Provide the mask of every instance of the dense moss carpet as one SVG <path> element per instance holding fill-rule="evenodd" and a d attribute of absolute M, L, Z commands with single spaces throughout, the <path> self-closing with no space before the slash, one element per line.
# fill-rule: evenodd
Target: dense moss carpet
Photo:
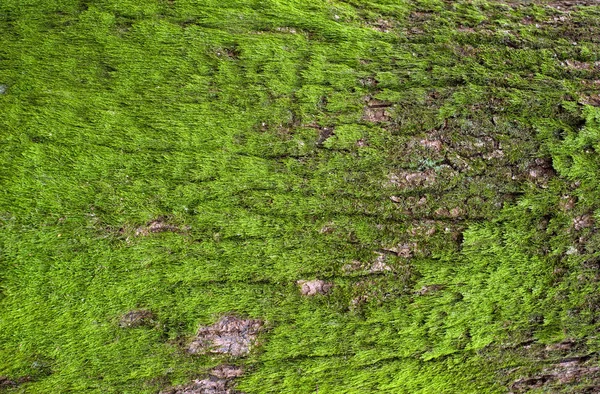
<path fill-rule="evenodd" d="M 216 393 L 599 393 L 600 245 L 600 8 L 594 1 L 288 0 L 95 0 L 2 0 L 0 8 L 0 391 L 15 393 L 208 393 L 211 383 Z"/>

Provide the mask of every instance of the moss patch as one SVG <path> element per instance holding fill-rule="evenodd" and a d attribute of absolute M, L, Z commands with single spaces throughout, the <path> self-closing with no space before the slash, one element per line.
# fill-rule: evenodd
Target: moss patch
<path fill-rule="evenodd" d="M 235 388 L 247 393 L 320 392 L 491 393 L 535 389 L 562 392 L 593 391 L 597 380 L 598 258 L 600 111 L 598 104 L 600 9 L 591 2 L 440 1 L 434 0 L 343 2 L 162 1 L 36 2 L 28 6 L 11 0 L 0 3 L 0 120 L 2 126 L 0 217 L 0 388 L 9 392 L 152 393 L 201 381 L 218 366 L 232 362 L 228 354 L 189 354 L 185 346 L 200 327 L 208 327 L 223 316 L 241 316 L 265 323 L 251 352 L 240 363 L 245 371 Z M 152 323 L 123 330 L 118 320 L 132 311 L 151 311 Z M 316 278 L 329 285 L 326 294 L 304 298 L 297 283 Z M 542 350 L 568 341 L 578 344 L 564 354 Z"/>

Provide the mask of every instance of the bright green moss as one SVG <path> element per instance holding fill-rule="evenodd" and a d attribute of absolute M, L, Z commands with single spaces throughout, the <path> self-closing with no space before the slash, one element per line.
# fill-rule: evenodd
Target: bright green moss
<path fill-rule="evenodd" d="M 518 379 L 547 373 L 561 358 L 597 353 L 598 285 L 598 127 L 598 7 L 579 7 L 566 11 L 542 4 L 506 4 L 498 2 L 386 1 L 315 2 L 311 1 L 157 1 L 146 3 L 106 0 L 92 4 L 71 1 L 1 2 L 0 11 L 0 183 L 0 375 L 21 383 L 1 390 L 28 393 L 152 393 L 202 377 L 215 365 L 234 362 L 247 370 L 236 386 L 246 393 L 504 393 Z M 259 345 L 247 358 L 186 354 L 185 345 L 197 329 L 229 313 L 261 319 L 266 323 Z M 593 385 L 595 356 L 581 365 L 582 377 L 563 383 L 550 379 L 544 389 L 573 393 Z M 122 314 L 141 308 L 153 311 L 157 324 L 128 329 L 118 327 Z M 335 285 L 327 296 L 301 297 L 296 280 L 320 278 Z M 569 339 L 578 345 L 561 353 L 544 347 Z M 158 220 L 172 228 L 152 233 L 149 225 Z"/>

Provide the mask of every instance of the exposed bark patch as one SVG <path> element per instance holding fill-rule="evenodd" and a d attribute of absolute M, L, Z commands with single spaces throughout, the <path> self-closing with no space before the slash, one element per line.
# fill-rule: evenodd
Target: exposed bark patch
<path fill-rule="evenodd" d="M 416 292 L 416 294 L 421 295 L 421 296 L 426 295 L 442 290 L 447 286 L 440 284 L 434 284 L 430 285 L 426 285 Z"/>
<path fill-rule="evenodd" d="M 154 233 L 169 232 L 173 232 L 177 233 L 183 231 L 189 230 L 189 226 L 181 227 L 168 223 L 166 218 L 161 217 L 148 223 L 142 227 L 138 227 L 135 232 L 135 236 L 147 236 Z"/>
<path fill-rule="evenodd" d="M 572 222 L 573 224 L 573 228 L 576 230 L 583 230 L 581 229 L 592 227 L 594 223 L 594 221 L 591 215 L 587 214 L 573 218 Z"/>
<path fill-rule="evenodd" d="M 458 46 L 454 47 L 454 51 L 460 58 L 472 57 L 476 56 L 479 52 L 480 50 L 476 48 L 471 45 L 465 45 L 463 46 Z M 476 30 L 472 29 L 462 27 L 457 30 L 464 33 L 474 33 L 475 31 Z"/>
<path fill-rule="evenodd" d="M 437 217 L 444 218 L 450 218 L 454 219 L 464 215 L 464 212 L 462 208 L 456 207 L 450 209 L 443 207 L 437 209 L 434 213 Z"/>
<path fill-rule="evenodd" d="M 387 122 L 391 119 L 389 112 L 384 108 L 374 108 L 366 107 L 364 110 L 363 117 L 362 119 L 372 123 Z"/>
<path fill-rule="evenodd" d="M 394 27 L 394 23 L 388 20 L 387 20 L 380 18 L 375 21 L 369 22 L 366 24 L 371 28 L 377 31 L 384 33 L 388 33 L 392 31 Z"/>
<path fill-rule="evenodd" d="M 454 153 L 450 154 L 450 152 L 446 157 L 447 162 L 451 164 L 452 168 L 456 169 L 456 171 L 461 172 L 465 172 L 471 170 L 472 168 L 469 162 L 458 154 Z"/>
<path fill-rule="evenodd" d="M 518 393 L 525 392 L 533 389 L 542 387 L 544 384 L 552 379 L 552 375 L 540 375 L 530 378 L 523 378 L 516 381 L 512 384 L 511 389 Z"/>
<path fill-rule="evenodd" d="M 438 225 L 436 221 L 430 220 L 426 220 L 424 221 L 415 223 L 407 229 L 408 234 L 421 237 L 426 236 L 430 236 L 434 235 L 437 231 Z"/>
<path fill-rule="evenodd" d="M 549 159 L 538 158 L 532 163 L 528 166 L 526 174 L 529 179 L 533 181 L 540 186 L 545 187 L 550 179 L 556 176 L 556 173 L 553 168 L 552 163 Z"/>
<path fill-rule="evenodd" d="M 579 70 L 588 70 L 586 71 L 592 70 L 598 66 L 597 62 L 592 64 L 592 63 L 581 62 L 576 60 L 565 60 L 563 65 L 570 69 Z"/>
<path fill-rule="evenodd" d="M 390 200 L 398 204 L 402 207 L 403 211 L 406 215 L 416 215 L 416 212 L 422 209 L 426 208 L 427 203 L 428 201 L 426 196 L 412 196 L 404 197 L 394 196 L 390 196 Z"/>
<path fill-rule="evenodd" d="M 434 170 L 427 170 L 425 171 L 421 171 L 415 172 L 405 171 L 395 174 L 391 174 L 388 176 L 389 184 L 396 186 L 405 188 L 408 187 L 412 187 L 431 186 L 435 183 L 436 179 L 436 175 Z"/>
<path fill-rule="evenodd" d="M 371 77 L 365 77 L 367 78 L 363 78 L 359 79 L 359 83 L 363 86 L 365 87 L 372 88 L 376 87 L 378 85 L 378 81 L 375 78 Z"/>
<path fill-rule="evenodd" d="M 422 146 L 426 148 L 436 152 L 440 152 L 442 149 L 443 145 L 442 141 L 439 140 L 423 139 L 419 141 L 419 142 Z"/>
<path fill-rule="evenodd" d="M 373 262 L 367 263 L 363 263 L 357 260 L 354 260 L 350 263 L 344 265 L 342 269 L 345 273 L 349 273 L 357 271 L 365 271 L 369 273 L 375 273 L 390 272 L 394 270 L 387 262 L 387 254 L 397 254 L 387 250 L 384 250 L 380 252 L 373 252 L 378 255 Z"/>
<path fill-rule="evenodd" d="M 494 139 L 490 137 L 486 137 L 474 138 L 465 136 L 465 138 L 453 144 L 453 148 L 455 152 L 464 157 L 472 157 L 481 156 L 492 151 L 497 147 L 497 143 Z"/>
<path fill-rule="evenodd" d="M 376 299 L 378 295 L 378 290 L 376 282 L 372 280 L 362 280 L 354 284 L 354 290 L 359 294 L 350 301 L 350 308 L 354 310 L 358 309 L 364 304 L 369 302 L 373 299 Z"/>
<path fill-rule="evenodd" d="M 334 129 L 331 127 L 318 127 L 319 131 L 319 135 L 316 143 L 319 147 L 323 146 L 323 143 L 332 136 L 334 135 Z"/>
<path fill-rule="evenodd" d="M 584 6 L 591 6 L 598 5 L 598 2 L 595 0 L 564 0 L 560 1 L 556 1 L 545 3 L 546 6 L 557 10 L 567 12 L 577 7 Z"/>
<path fill-rule="evenodd" d="M 417 248 L 417 244 L 413 242 L 414 243 L 402 243 L 392 247 L 383 249 L 384 252 L 396 255 L 396 256 L 404 258 L 408 258 L 412 257 L 414 252 Z"/>
<path fill-rule="evenodd" d="M 354 285 L 354 288 L 357 292 L 359 294 L 350 301 L 350 309 L 356 310 L 360 308 L 364 304 L 368 302 L 372 298 L 368 293 L 368 289 L 373 287 L 375 284 L 370 281 L 360 281 Z"/>
<path fill-rule="evenodd" d="M 132 328 L 144 326 L 149 326 L 155 324 L 155 316 L 151 311 L 147 310 L 134 310 L 129 312 L 122 316 L 119 322 L 119 326 L 122 328 Z"/>
<path fill-rule="evenodd" d="M 513 393 L 521 393 L 540 388 L 560 387 L 564 385 L 572 384 L 577 382 L 592 381 L 596 381 L 600 376 L 600 367 L 596 366 L 590 366 L 583 364 L 588 357 L 576 357 L 572 358 L 567 358 L 555 364 L 550 368 L 546 368 L 537 376 L 522 378 L 515 381 L 511 386 Z"/>
<path fill-rule="evenodd" d="M 365 140 L 361 138 L 361 139 L 358 140 L 355 145 L 358 147 L 364 147 L 369 145 L 366 140 Z"/>
<path fill-rule="evenodd" d="M 582 84 L 594 87 L 595 88 L 600 87 L 600 80 L 581 80 Z"/>
<path fill-rule="evenodd" d="M 548 352 L 563 351 L 570 351 L 574 349 L 577 345 L 577 342 L 573 340 L 565 340 L 563 341 L 558 343 L 552 344 L 547 345 L 544 350 Z"/>
<path fill-rule="evenodd" d="M 335 227 L 334 223 L 330 222 L 323 226 L 319 231 L 319 233 L 324 234 L 330 234 L 334 232 L 335 231 Z"/>
<path fill-rule="evenodd" d="M 363 263 L 357 260 L 354 260 L 347 264 L 346 264 L 342 267 L 342 271 L 345 273 L 350 273 L 356 271 L 361 270 L 363 266 Z"/>
<path fill-rule="evenodd" d="M 579 99 L 580 103 L 598 107 L 600 107 L 600 94 L 593 94 L 591 95 L 583 96 Z"/>
<path fill-rule="evenodd" d="M 204 354 L 208 353 L 227 354 L 236 357 L 247 355 L 256 343 L 258 335 L 262 328 L 263 322 L 256 319 L 243 319 L 233 316 L 225 316 L 212 325 L 200 327 L 196 335 L 189 346 L 188 352 L 192 354 Z"/>
<path fill-rule="evenodd" d="M 349 308 L 354 311 L 358 310 L 364 305 L 368 303 L 375 303 L 379 305 L 383 304 L 387 299 L 395 297 L 407 290 L 394 289 L 398 285 L 398 281 L 403 281 L 411 275 L 410 272 L 406 266 L 406 272 L 399 272 L 400 276 L 373 276 L 354 283 L 352 287 L 353 297 L 350 301 Z"/>
<path fill-rule="evenodd" d="M 17 382 L 5 376 L 0 376 L 0 388 L 4 388 L 15 387 L 19 384 Z"/>
<path fill-rule="evenodd" d="M 328 293 L 334 285 L 332 283 L 321 280 L 316 279 L 314 280 L 299 280 L 295 283 L 300 287 L 300 291 L 303 296 L 309 296 L 324 295 Z"/>
<path fill-rule="evenodd" d="M 22 384 L 25 383 L 30 382 L 33 380 L 31 376 L 24 376 L 16 379 L 12 379 L 6 376 L 0 376 L 0 389 L 5 389 L 17 387 Z"/>
<path fill-rule="evenodd" d="M 381 272 L 392 271 L 392 268 L 388 265 L 382 261 L 377 260 L 377 261 L 373 263 L 369 269 L 370 274 L 371 273 L 377 273 Z"/>
<path fill-rule="evenodd" d="M 464 215 L 465 211 L 464 213 L 463 209 L 457 207 L 453 207 L 455 208 L 450 209 L 449 214 L 451 218 L 456 218 L 461 216 Z"/>
<path fill-rule="evenodd" d="M 466 27 L 461 25 L 456 29 L 458 32 L 465 33 L 476 33 L 477 31 L 477 30 L 471 27 Z"/>
<path fill-rule="evenodd" d="M 239 49 L 235 47 L 230 47 L 232 48 L 220 48 L 216 49 L 215 53 L 218 57 L 231 59 L 234 60 L 238 60 L 240 55 L 240 53 Z"/>
<path fill-rule="evenodd" d="M 386 254 L 384 253 L 376 252 L 378 256 L 369 268 L 369 272 L 372 273 L 376 273 L 388 271 L 392 271 L 392 269 L 386 262 Z"/>
<path fill-rule="evenodd" d="M 567 195 L 563 195 L 560 200 L 559 203 L 559 208 L 564 211 L 568 211 L 572 210 L 575 206 L 576 201 L 576 197 Z"/>
<path fill-rule="evenodd" d="M 365 100 L 367 105 L 365 105 L 362 119 L 366 121 L 374 123 L 383 122 L 387 122 L 391 120 L 391 116 L 388 110 L 391 106 L 391 104 L 386 102 L 369 97 L 366 97 Z"/>
<path fill-rule="evenodd" d="M 414 11 L 409 15 L 409 19 L 411 22 L 420 23 L 426 22 L 430 20 L 431 20 L 434 15 L 432 12 Z"/>
<path fill-rule="evenodd" d="M 239 377 L 243 374 L 243 370 L 238 367 L 227 365 L 223 365 L 215 368 L 209 372 L 209 376 L 206 379 L 196 380 L 186 385 L 172 388 L 161 392 L 161 394 L 244 394 L 234 389 L 234 384 L 233 379 Z"/>
<path fill-rule="evenodd" d="M 390 196 L 390 200 L 396 203 L 400 203 L 404 200 L 400 197 L 396 196 Z"/>
<path fill-rule="evenodd" d="M 216 377 L 220 379 L 230 379 L 242 376 L 244 371 L 240 367 L 229 365 L 220 365 L 215 368 L 209 372 L 210 375 Z"/>
<path fill-rule="evenodd" d="M 504 158 L 505 155 L 503 150 L 499 149 L 497 149 L 489 153 L 484 154 L 483 157 L 483 158 L 487 160 L 498 159 Z"/>
<path fill-rule="evenodd" d="M 297 30 L 295 28 L 291 27 L 276 27 L 275 30 L 279 32 L 291 34 L 296 34 L 297 32 Z"/>

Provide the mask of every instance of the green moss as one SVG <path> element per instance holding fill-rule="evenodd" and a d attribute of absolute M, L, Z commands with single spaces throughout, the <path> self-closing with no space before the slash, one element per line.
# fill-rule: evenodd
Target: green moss
<path fill-rule="evenodd" d="M 598 7 L 578 7 L 567 13 L 545 4 L 507 4 L 490 1 L 352 1 L 348 2 L 156 1 L 145 4 L 109 0 L 95 3 L 55 1 L 33 2 L 3 1 L 0 10 L 0 124 L 0 182 L 0 375 L 21 383 L 6 392 L 152 393 L 202 377 L 214 366 L 228 361 L 246 367 L 237 387 L 247 393 L 317 392 L 504 393 L 519 378 L 540 376 L 561 357 L 595 354 L 598 307 L 598 160 L 600 120 L 597 95 Z M 264 320 L 266 328 L 255 351 L 245 358 L 186 354 L 184 346 L 200 325 L 211 324 L 227 312 Z M 140 308 L 153 311 L 155 324 L 125 330 L 117 324 L 124 313 Z M 318 278 L 335 284 L 329 295 L 301 297 L 296 280 Z M 576 381 L 549 380 L 545 388 L 569 393 L 581 389 L 594 378 L 589 374 Z M 576 349 L 549 357 L 544 347 L 568 339 L 577 343 Z M 154 233 L 146 227 L 159 218 L 172 228 Z"/>

